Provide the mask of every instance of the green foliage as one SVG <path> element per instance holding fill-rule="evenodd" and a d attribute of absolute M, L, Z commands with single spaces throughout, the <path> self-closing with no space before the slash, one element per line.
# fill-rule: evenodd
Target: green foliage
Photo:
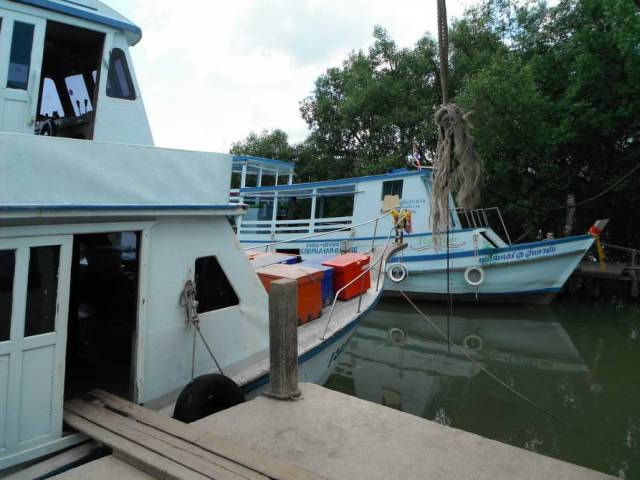
<path fill-rule="evenodd" d="M 437 64 L 435 58 L 436 46 L 433 40 L 427 37 L 420 40 L 414 49 L 399 49 L 382 28 L 376 27 L 374 31 L 375 42 L 367 52 L 361 51 L 351 53 L 340 68 L 331 68 L 317 79 L 313 94 L 301 102 L 301 113 L 311 129 L 313 144 L 334 159 L 341 167 L 342 176 L 361 175 L 380 172 L 390 167 L 403 165 L 404 157 L 411 151 L 414 140 L 426 151 L 433 151 L 435 147 L 435 130 L 433 120 L 433 109 L 438 97 L 438 86 L 436 80 Z"/>
<path fill-rule="evenodd" d="M 640 162 L 640 13 L 630 0 L 564 0 L 551 9 L 543 2 L 503 0 L 487 0 L 481 5 L 467 12 L 464 19 L 454 24 L 451 37 L 454 44 L 452 60 L 458 102 L 474 111 L 473 120 L 478 151 L 485 160 L 490 176 L 484 200 L 503 206 L 512 225 L 535 231 L 538 227 L 559 232 L 565 213 L 543 211 L 564 204 L 567 194 L 574 193 L 578 202 L 597 194 Z M 578 209 L 579 229 L 583 228 L 598 217 L 612 217 L 609 234 L 620 243 L 640 243 L 640 234 L 625 209 L 640 202 L 640 176 L 636 175 L 602 198 Z M 505 199 L 536 208 L 531 211 L 521 208 Z"/>
<path fill-rule="evenodd" d="M 254 132 L 250 132 L 248 136 L 243 140 L 233 143 L 229 153 L 236 155 L 245 155 L 289 161 L 294 159 L 296 155 L 295 148 L 289 145 L 288 136 L 285 132 L 279 129 L 270 130 L 263 130 L 259 135 Z"/>

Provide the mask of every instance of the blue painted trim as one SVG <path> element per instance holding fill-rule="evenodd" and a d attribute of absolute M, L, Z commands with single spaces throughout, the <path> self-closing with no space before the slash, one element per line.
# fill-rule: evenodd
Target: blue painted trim
<path fill-rule="evenodd" d="M 499 254 L 505 252 L 529 248 L 542 247 L 564 243 L 568 243 L 585 240 L 593 237 L 588 234 L 579 236 L 569 237 L 561 239 L 526 243 L 513 245 L 506 247 L 491 249 L 484 249 L 478 250 L 477 255 L 484 255 Z M 403 257 L 403 262 L 429 261 L 450 258 L 459 258 L 475 256 L 476 252 L 471 250 L 460 252 L 452 252 L 448 254 L 441 254 L 406 256 Z"/>
<path fill-rule="evenodd" d="M 354 185 L 358 183 L 374 181 L 385 181 L 391 179 L 419 176 L 429 176 L 431 171 L 427 170 L 409 171 L 405 169 L 401 170 L 379 175 L 375 175 L 335 180 L 323 181 L 317 182 L 299 183 L 291 185 L 286 185 L 259 187 L 246 187 L 239 190 L 246 194 L 257 192 L 297 190 L 305 190 L 323 187 L 331 187 L 341 185 Z"/>
<path fill-rule="evenodd" d="M 254 161 L 252 162 L 267 164 L 285 167 L 293 171 L 295 166 L 293 163 L 287 162 L 280 160 L 272 159 L 261 157 L 250 156 L 244 155 L 237 155 L 233 157 L 233 163 L 241 163 L 247 161 Z"/>
<path fill-rule="evenodd" d="M 363 311 L 341 330 L 336 333 L 324 341 L 298 357 L 298 364 L 300 365 L 314 357 L 335 343 L 356 327 L 360 323 L 361 319 L 377 306 L 382 296 L 384 289 L 382 285 L 377 297 L 367 309 Z M 246 395 L 249 393 L 269 383 L 269 372 L 240 387 Z"/>
<path fill-rule="evenodd" d="M 351 238 L 347 237 L 334 239 L 330 238 L 318 237 L 318 239 L 296 240 L 295 239 L 287 242 L 288 243 L 312 243 L 335 242 L 342 241 L 346 239 L 357 241 L 370 241 L 375 239 L 372 237 L 357 237 Z M 241 243 L 254 243 L 259 244 L 271 242 L 270 238 L 265 239 L 255 240 L 240 240 Z M 404 234 L 404 238 L 411 237 L 426 237 L 434 235 L 430 232 L 426 233 Z M 474 228 L 466 228 L 468 229 L 451 230 L 450 233 L 458 233 L 477 230 Z M 375 240 L 387 240 L 387 236 L 376 236 Z M 285 239 L 278 240 L 276 237 L 276 241 L 285 241 Z M 346 229 L 344 232 L 349 233 Z M 257 229 L 263 227 L 255 227 Z M 246 228 L 252 228 L 251 226 Z"/>
<path fill-rule="evenodd" d="M 245 208 L 245 205 L 233 204 L 228 205 L 51 205 L 47 206 L 43 205 L 27 205 L 5 206 L 0 206 L 0 212 L 43 211 L 84 211 L 89 210 L 106 211 L 129 211 L 152 210 L 185 211 L 191 210 L 206 211 L 210 210 L 213 211 L 228 210 L 233 211 Z"/>
<path fill-rule="evenodd" d="M 122 21 L 96 13 L 89 12 L 83 9 L 72 6 L 73 2 L 68 5 L 61 4 L 50 0 L 13 0 L 15 2 L 63 14 L 115 28 L 135 34 L 138 37 L 136 43 L 140 40 L 142 33 L 141 28 L 132 23 Z M 94 9 L 87 6 L 88 9 Z"/>

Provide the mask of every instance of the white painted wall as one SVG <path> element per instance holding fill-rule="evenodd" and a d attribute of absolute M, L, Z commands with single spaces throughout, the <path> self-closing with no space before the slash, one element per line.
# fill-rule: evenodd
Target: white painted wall
<path fill-rule="evenodd" d="M 50 137 L 0 133 L 0 206 L 38 205 L 50 206 L 81 205 L 228 205 L 228 195 L 231 176 L 231 155 L 177 150 Z"/>
<path fill-rule="evenodd" d="M 184 219 L 186 218 L 164 218 L 156 223 L 151 230 L 150 241 L 145 338 L 143 396 L 140 400 L 146 402 L 183 388 L 191 379 L 193 330 L 185 327 L 185 309 L 179 305 L 180 294 L 186 280 L 193 277 L 196 258 L 215 254 L 240 300 L 239 305 L 200 315 L 201 329 L 216 358 L 223 368 L 268 347 L 268 298 L 266 292 L 248 261 L 225 217 Z M 199 337 L 196 342 L 196 375 L 216 371 L 215 366 Z"/>

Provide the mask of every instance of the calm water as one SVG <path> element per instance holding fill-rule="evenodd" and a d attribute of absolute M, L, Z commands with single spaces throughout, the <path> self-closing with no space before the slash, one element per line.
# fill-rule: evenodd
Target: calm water
<path fill-rule="evenodd" d="M 463 346 L 477 363 L 472 362 L 453 347 L 448 352 L 447 343 L 435 328 L 401 301 L 383 301 L 358 327 L 325 386 L 330 388 L 493 439 L 628 479 L 640 479 L 640 305 L 607 300 L 602 302 L 566 297 L 549 306 L 517 306 L 455 305 L 449 326 L 452 342 Z M 485 374 L 478 365 L 484 366 L 510 385 L 563 420 L 564 425 L 529 405 Z M 423 302 L 420 307 L 442 331 L 447 331 L 446 310 L 442 305 Z"/>

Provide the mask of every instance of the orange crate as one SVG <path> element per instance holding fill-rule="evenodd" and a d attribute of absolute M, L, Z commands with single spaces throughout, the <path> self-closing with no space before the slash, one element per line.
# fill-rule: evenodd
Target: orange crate
<path fill-rule="evenodd" d="M 355 253 L 348 253 L 323 262 L 323 265 L 335 268 L 333 277 L 334 285 L 334 289 L 336 292 L 355 279 L 364 271 L 368 269 L 369 265 L 369 256 Z M 348 300 L 357 296 L 367 291 L 370 287 L 370 274 L 368 271 L 364 276 L 354 282 L 346 288 L 339 294 L 338 298 L 342 300 Z"/>
<path fill-rule="evenodd" d="M 297 309 L 298 323 L 303 324 L 321 316 L 322 312 L 322 292 L 321 288 L 322 276 L 322 271 L 317 271 L 313 272 L 308 269 L 301 269 L 295 265 L 279 264 L 274 264 L 255 270 L 268 293 L 270 292 L 270 284 L 275 280 L 286 278 L 297 280 Z"/>

